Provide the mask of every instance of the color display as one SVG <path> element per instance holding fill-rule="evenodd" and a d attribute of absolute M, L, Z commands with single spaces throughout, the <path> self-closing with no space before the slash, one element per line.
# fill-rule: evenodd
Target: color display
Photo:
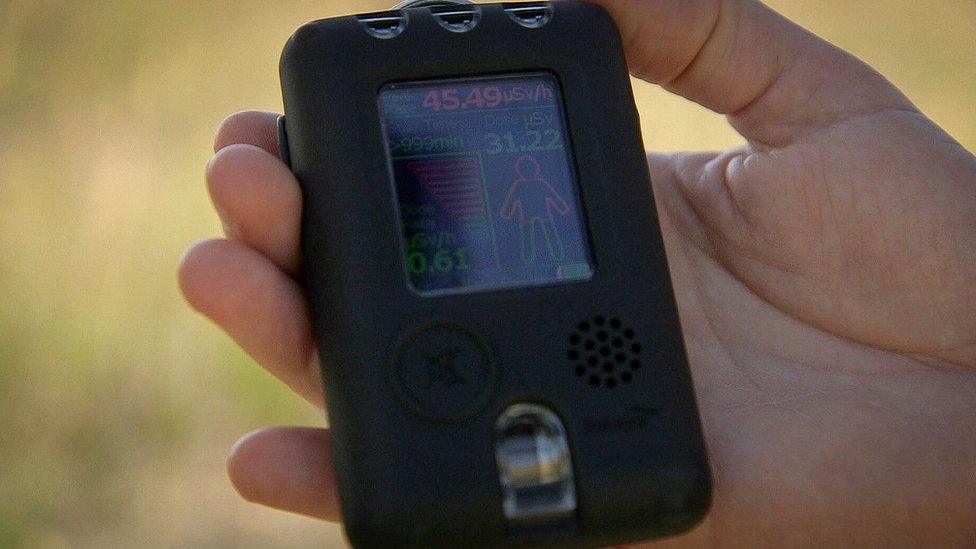
<path fill-rule="evenodd" d="M 379 93 L 379 105 L 399 211 L 406 267 L 412 287 L 422 293 L 491 289 L 589 279 L 593 269 L 557 79 L 547 72 L 520 75 L 389 84 Z"/>

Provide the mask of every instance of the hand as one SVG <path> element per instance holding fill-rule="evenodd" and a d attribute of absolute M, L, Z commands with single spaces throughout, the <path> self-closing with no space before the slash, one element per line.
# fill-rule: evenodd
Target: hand
<path fill-rule="evenodd" d="M 966 545 L 976 541 L 976 209 L 976 159 L 918 111 L 891 84 L 860 62 L 750 0 L 600 0 L 618 20 L 633 73 L 726 115 L 749 144 L 726 152 L 650 156 L 652 175 L 715 479 L 713 511 L 698 529 L 662 544 L 793 545 Z M 300 193 L 296 180 L 276 155 L 274 113 L 244 112 L 229 117 L 219 129 L 206 181 L 228 239 L 203 241 L 186 252 L 179 276 L 187 301 L 224 328 L 259 363 L 316 406 L 322 406 L 317 362 L 299 272 Z M 339 520 L 327 429 L 276 428 L 251 433 L 239 441 L 228 460 L 231 480 L 246 500 L 330 520 Z"/>

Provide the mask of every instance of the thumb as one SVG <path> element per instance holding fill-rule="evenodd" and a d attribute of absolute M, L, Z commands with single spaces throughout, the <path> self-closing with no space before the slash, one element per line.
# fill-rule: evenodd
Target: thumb
<path fill-rule="evenodd" d="M 717 112 L 728 115 L 733 126 L 753 144 L 762 147 L 784 146 L 808 132 L 850 117 L 874 112 L 885 108 L 914 109 L 910 102 L 892 85 L 866 65 L 791 22 L 756 0 L 591 0 L 607 9 L 618 24 L 632 73 L 639 78 L 655 83 Z"/>

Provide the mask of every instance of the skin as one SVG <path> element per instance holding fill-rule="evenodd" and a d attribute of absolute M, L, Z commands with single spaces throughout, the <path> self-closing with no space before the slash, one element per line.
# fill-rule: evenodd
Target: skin
<path fill-rule="evenodd" d="M 699 528 L 659 545 L 774 546 L 971 546 L 976 543 L 976 201 L 976 159 L 871 68 L 751 0 L 600 0 L 618 21 L 633 74 L 726 115 L 748 144 L 730 151 L 649 156 L 652 178 L 715 479 L 713 509 Z M 314 405 L 322 407 L 318 364 L 302 287 L 298 246 L 301 200 L 298 183 L 277 156 L 273 113 L 249 111 L 231 115 L 218 129 L 206 180 L 227 238 L 199 242 L 185 253 L 178 277 L 188 303 L 224 328 L 256 361 Z M 227 464 L 232 483 L 246 500 L 335 522 L 339 518 L 327 429 L 281 427 L 250 432 L 234 446 Z"/>

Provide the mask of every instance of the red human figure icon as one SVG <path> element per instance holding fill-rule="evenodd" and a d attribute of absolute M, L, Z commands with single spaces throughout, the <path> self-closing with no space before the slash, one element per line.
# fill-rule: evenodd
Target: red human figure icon
<path fill-rule="evenodd" d="M 563 260 L 565 253 L 561 239 L 556 229 L 554 220 L 556 215 L 568 215 L 569 206 L 548 181 L 540 177 L 540 167 L 538 161 L 532 156 L 524 155 L 517 158 L 515 165 L 516 178 L 508 190 L 500 211 L 500 216 L 505 219 L 516 219 L 520 236 L 520 255 L 524 263 L 535 262 L 536 250 L 536 234 L 540 233 L 544 240 L 551 260 L 556 261 Z"/>

